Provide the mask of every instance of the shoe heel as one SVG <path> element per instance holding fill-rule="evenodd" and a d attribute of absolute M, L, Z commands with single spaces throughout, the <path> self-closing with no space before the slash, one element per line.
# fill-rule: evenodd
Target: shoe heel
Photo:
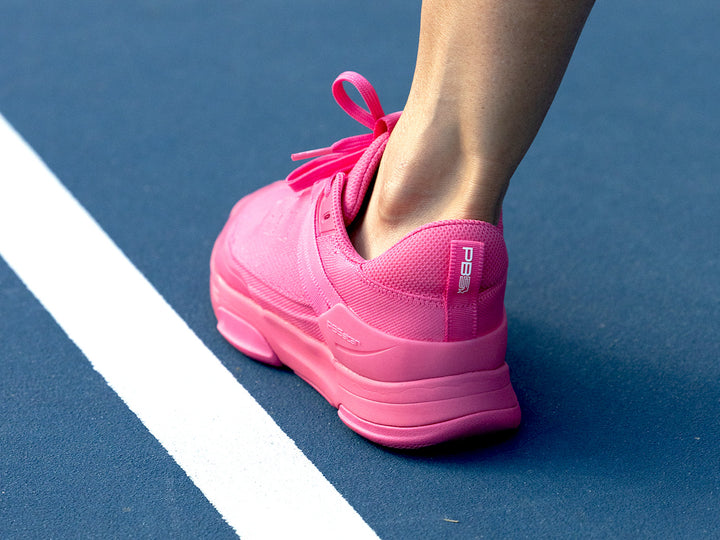
<path fill-rule="evenodd" d="M 389 382 L 371 380 L 350 371 L 338 363 L 336 369 L 338 385 L 339 416 L 346 425 L 366 438 L 387 446 L 402 448 L 414 448 L 434 444 L 448 440 L 496 431 L 513 429 L 519 426 L 521 414 L 516 396 L 510 382 L 508 365 L 504 364 L 497 369 L 429 379 Z"/>
<path fill-rule="evenodd" d="M 390 426 L 371 422 L 357 416 L 341 405 L 338 410 L 338 414 L 343 423 L 360 435 L 376 443 L 384 446 L 402 449 L 415 449 L 454 440 L 514 429 L 519 426 L 521 418 L 520 406 L 516 406 L 508 409 L 480 412 L 434 424 L 419 426 L 406 427 Z"/>
<path fill-rule="evenodd" d="M 492 332 L 471 340 L 441 343 L 409 340 L 385 334 L 361 321 L 343 305 L 337 305 L 319 318 L 325 340 L 333 354 L 338 391 L 336 395 L 340 417 L 349 427 L 365 437 L 381 444 L 401 448 L 414 448 L 438 443 L 451 439 L 516 428 L 520 422 L 520 409 L 510 380 L 509 369 L 504 360 L 507 336 L 506 319 Z"/>

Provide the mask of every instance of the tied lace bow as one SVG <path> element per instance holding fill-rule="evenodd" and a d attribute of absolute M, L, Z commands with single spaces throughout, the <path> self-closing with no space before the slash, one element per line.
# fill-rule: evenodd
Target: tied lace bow
<path fill-rule="evenodd" d="M 355 165 L 365 151 L 376 138 L 392 129 L 400 116 L 400 112 L 385 115 L 376 92 L 370 83 L 362 76 L 354 72 L 348 71 L 339 75 L 333 83 L 332 92 L 337 104 L 352 118 L 372 130 L 373 132 L 341 139 L 329 147 L 297 153 L 291 156 L 293 161 L 315 158 L 296 169 L 287 177 L 287 181 L 294 191 L 300 191 L 322 180 L 341 172 L 348 173 Z M 351 83 L 359 93 L 368 109 L 359 105 L 349 97 L 344 87 L 343 82 Z"/>

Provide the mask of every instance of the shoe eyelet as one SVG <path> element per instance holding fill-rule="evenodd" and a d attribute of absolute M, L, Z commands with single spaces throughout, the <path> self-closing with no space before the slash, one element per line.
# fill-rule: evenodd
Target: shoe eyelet
<path fill-rule="evenodd" d="M 330 219 L 331 215 L 332 214 L 328 211 L 329 212 L 325 212 L 323 216 L 323 220 L 327 220 Z"/>

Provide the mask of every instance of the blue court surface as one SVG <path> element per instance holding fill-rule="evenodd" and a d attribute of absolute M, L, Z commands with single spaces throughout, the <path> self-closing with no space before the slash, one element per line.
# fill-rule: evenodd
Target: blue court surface
<path fill-rule="evenodd" d="M 411 82 L 419 23 L 419 2 L 130 0 L 125 2 L 0 0 L 0 113 L 218 360 L 229 396 L 247 391 L 269 416 L 263 422 L 280 428 L 266 445 L 229 402 L 200 398 L 187 415 L 187 431 L 239 414 L 229 429 L 243 449 L 163 427 L 170 414 L 158 419 L 136 404 L 132 384 L 122 387 L 80 338 L 69 339 L 65 322 L 33 286 L 34 269 L 46 277 L 84 257 L 82 236 L 60 234 L 80 255 L 65 256 L 26 242 L 18 257 L 28 256 L 33 265 L 19 269 L 7 246 L 24 234 L 23 215 L 42 223 L 54 211 L 20 207 L 20 194 L 30 181 L 23 168 L 1 168 L 19 155 L 9 144 L 0 145 L 0 206 L 6 209 L 0 256 L 0 538 L 273 538 L 282 525 L 296 537 L 467 538 L 720 538 L 720 3 L 711 0 L 597 2 L 555 102 L 531 150 L 513 179 L 503 212 L 511 264 L 506 301 L 510 326 L 507 359 L 525 417 L 518 432 L 413 452 L 392 451 L 371 444 L 346 428 L 325 400 L 291 373 L 252 362 L 218 336 L 208 296 L 208 261 L 212 244 L 235 200 L 292 170 L 290 153 L 324 146 L 360 130 L 333 102 L 329 84 L 346 68 L 361 72 L 375 85 L 386 111 L 401 109 Z M 125 375 L 148 395 L 151 410 L 161 409 L 180 379 L 171 330 L 165 367 L 147 375 Z M 108 340 L 81 324 L 78 331 L 102 351 L 127 346 L 145 350 L 133 335 L 118 331 Z M 271 471 L 259 481 L 203 481 L 203 459 L 219 454 L 215 477 L 251 474 L 257 464 Z M 190 458 L 171 442 L 184 435 L 205 450 Z M 119 285 L 111 271 L 97 277 L 111 296 Z M 264 452 L 286 447 L 302 467 Z M 41 229 L 64 231 L 65 220 L 47 220 Z M 193 370 L 194 354 L 179 354 L 177 362 Z M 98 311 L 97 331 L 116 328 Z M 143 302 L 136 302 L 138 318 L 150 312 Z"/>

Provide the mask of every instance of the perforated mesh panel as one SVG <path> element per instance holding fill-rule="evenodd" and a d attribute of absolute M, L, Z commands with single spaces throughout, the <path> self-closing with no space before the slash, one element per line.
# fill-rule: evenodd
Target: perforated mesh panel
<path fill-rule="evenodd" d="M 481 222 L 460 220 L 441 222 L 425 226 L 409 236 L 379 257 L 362 265 L 363 272 L 367 277 L 384 286 L 411 294 L 431 297 L 440 299 L 444 293 L 450 257 L 450 241 L 455 240 L 471 240 L 485 243 L 485 259 L 482 275 L 481 288 L 486 289 L 504 280 L 507 269 L 507 254 L 504 241 L 499 230 L 491 225 Z"/>

